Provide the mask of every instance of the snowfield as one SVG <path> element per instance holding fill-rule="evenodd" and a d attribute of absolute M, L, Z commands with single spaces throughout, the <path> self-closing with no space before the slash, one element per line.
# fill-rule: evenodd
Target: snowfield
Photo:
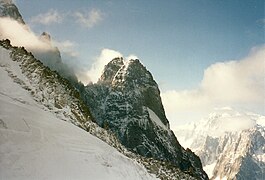
<path fill-rule="evenodd" d="M 165 126 L 167 125 L 164 125 L 160 119 L 155 113 L 156 112 L 154 112 L 149 108 L 147 107 L 148 112 L 151 120 L 156 124 L 163 128 L 164 130 L 168 130 L 169 129 Z"/>
<path fill-rule="evenodd" d="M 8 75 L 5 69 L 7 67 L 21 79 L 26 80 L 21 73 L 17 69 L 18 65 L 9 58 L 8 51 L 0 47 L 0 142 L 0 179 L 67 179 L 112 179 L 116 180 L 133 179 L 156 179 L 148 173 L 145 168 L 140 165 L 136 162 L 124 156 L 115 149 L 92 135 L 68 122 L 62 121 L 46 108 L 34 101 L 30 94 L 16 83 Z"/>

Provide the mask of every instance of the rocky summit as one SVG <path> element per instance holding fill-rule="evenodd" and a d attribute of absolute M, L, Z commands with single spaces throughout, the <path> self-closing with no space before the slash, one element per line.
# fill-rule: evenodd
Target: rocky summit
<path fill-rule="evenodd" d="M 100 126 L 113 132 L 118 138 L 123 145 L 132 151 L 143 156 L 169 162 L 175 166 L 195 177 L 201 179 L 208 179 L 206 173 L 202 170 L 202 166 L 200 160 L 192 151 L 182 148 L 174 134 L 170 129 L 169 123 L 166 117 L 160 96 L 160 92 L 157 84 L 150 73 L 138 59 L 132 60 L 125 60 L 122 58 L 115 58 L 106 65 L 103 73 L 96 84 L 91 84 L 85 87 L 82 93 L 83 98 L 90 109 L 92 114 L 96 121 Z"/>

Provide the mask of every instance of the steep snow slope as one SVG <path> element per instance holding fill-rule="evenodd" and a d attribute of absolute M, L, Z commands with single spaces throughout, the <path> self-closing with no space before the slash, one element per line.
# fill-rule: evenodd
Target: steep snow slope
<path fill-rule="evenodd" d="M 126 157 L 102 141 L 70 123 L 63 121 L 57 117 L 51 112 L 33 99 L 29 92 L 24 89 L 11 78 L 4 68 L 7 67 L 14 72 L 19 72 L 19 66 L 9 58 L 9 51 L 0 48 L 0 142 L 0 179 L 87 179 L 153 179 L 142 166 Z M 17 76 L 27 82 L 27 80 L 22 74 L 17 73 Z"/>

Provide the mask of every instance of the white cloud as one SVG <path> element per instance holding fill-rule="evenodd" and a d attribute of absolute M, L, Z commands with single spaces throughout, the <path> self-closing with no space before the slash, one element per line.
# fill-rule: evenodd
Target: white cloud
<path fill-rule="evenodd" d="M 92 65 L 91 69 L 88 71 L 87 71 L 86 75 L 89 77 L 88 80 L 84 80 L 81 82 L 85 82 L 83 83 L 87 84 L 89 79 L 90 80 L 94 83 L 97 82 L 97 81 L 101 75 L 104 69 L 105 65 L 106 65 L 113 59 L 117 57 L 122 57 L 123 55 L 119 52 L 114 50 L 108 49 L 104 49 L 100 52 L 102 53 L 97 57 L 95 62 Z"/>
<path fill-rule="evenodd" d="M 102 49 L 100 55 L 97 57 L 89 70 L 85 70 L 77 72 L 77 76 L 79 80 L 85 84 L 91 83 L 96 83 L 102 74 L 105 66 L 106 65 L 112 60 L 115 58 L 119 57 L 123 57 L 123 54 L 117 51 L 110 49 L 104 48 L 106 49 Z M 131 54 L 132 55 L 127 56 L 124 60 L 138 59 L 139 58 L 135 55 Z"/>
<path fill-rule="evenodd" d="M 265 85 L 265 63 L 264 59 L 265 55 L 265 46 L 257 48 L 253 48 L 248 56 L 240 60 L 236 61 L 221 62 L 213 64 L 204 71 L 204 75 L 199 87 L 195 89 L 191 90 L 177 91 L 173 90 L 162 93 L 162 97 L 166 112 L 172 125 L 175 125 L 187 122 L 193 120 L 197 120 L 209 113 L 215 107 L 229 106 L 248 109 L 254 111 L 262 111 L 259 113 L 264 113 Z"/>
<path fill-rule="evenodd" d="M 77 45 L 75 43 L 68 40 L 64 41 L 60 41 L 62 42 L 58 41 L 55 43 L 64 48 L 71 48 Z"/>
<path fill-rule="evenodd" d="M 64 40 L 66 41 L 53 41 L 53 44 L 60 49 L 60 51 L 71 57 L 78 57 L 79 55 L 79 53 L 75 50 L 74 50 L 77 46 L 77 44 L 76 43 L 69 40 Z"/>
<path fill-rule="evenodd" d="M 3 39 L 10 39 L 12 45 L 19 46 L 23 46 L 29 50 L 32 51 L 46 51 L 53 50 L 53 48 L 50 43 L 42 39 L 38 35 L 34 34 L 28 26 L 21 24 L 14 20 L 9 18 L 0 18 L 0 38 Z M 74 42 L 72 42 L 68 40 L 64 41 L 53 41 L 53 44 L 59 48 L 62 52 L 72 57 L 74 57 L 78 56 L 78 52 L 73 49 L 78 45 Z"/>
<path fill-rule="evenodd" d="M 124 59 L 128 60 L 132 60 L 130 59 L 136 60 L 134 59 L 139 59 L 136 55 L 132 54 L 131 54 Z"/>
<path fill-rule="evenodd" d="M 19 46 L 23 46 L 27 48 L 32 50 L 37 49 L 41 49 L 45 51 L 45 50 L 50 49 L 50 46 L 46 43 L 45 42 L 40 40 L 38 36 L 37 36 L 30 30 L 28 26 L 24 25 L 23 25 L 12 19 L 8 18 L 0 18 L 0 37 L 1 39 L 5 39 L 7 38 L 11 40 L 12 45 Z"/>
<path fill-rule="evenodd" d="M 0 18 L 0 39 L 9 39 L 12 45 L 17 46 L 21 46 L 25 47 L 28 51 L 32 52 L 34 56 L 42 61 L 46 65 L 47 65 L 54 70 L 60 70 L 64 75 L 68 76 L 73 72 L 73 68 L 77 68 L 74 63 L 65 61 L 62 63 L 57 63 L 61 61 L 61 57 L 56 53 L 57 49 L 53 46 L 49 39 L 49 35 L 46 35 L 46 37 L 35 35 L 28 26 L 21 24 L 14 20 L 9 18 Z M 64 54 L 68 58 L 69 55 L 73 55 L 69 59 L 73 60 L 76 55 L 74 50 L 75 43 L 68 41 L 63 41 L 61 42 L 55 42 L 55 44 L 62 48 Z"/>
<path fill-rule="evenodd" d="M 0 18 L 0 39 L 10 39 L 12 45 L 17 46 L 24 46 L 27 50 L 32 51 L 34 55 L 38 55 L 42 53 L 46 53 L 48 51 L 54 51 L 54 47 L 51 44 L 44 40 L 41 40 L 40 36 L 36 35 L 32 32 L 28 26 L 23 25 L 12 19 L 8 18 Z M 105 65 L 114 58 L 124 56 L 119 52 L 114 50 L 108 49 L 103 49 L 100 54 L 95 60 L 95 61 L 92 65 L 92 67 L 88 70 L 84 68 L 82 69 L 72 62 L 66 62 L 72 67 L 74 67 L 79 80 L 86 84 L 90 82 L 96 82 L 100 76 L 103 70 Z M 72 58 L 76 58 L 79 52 L 75 51 L 77 44 L 74 42 L 68 40 L 64 41 L 60 41 L 52 40 L 53 44 L 58 47 L 61 52 L 62 52 L 72 60 Z M 137 58 L 134 54 L 133 56 L 129 55 L 132 59 Z"/>
<path fill-rule="evenodd" d="M 30 22 L 34 24 L 35 23 L 39 24 L 48 25 L 55 23 L 61 23 L 63 19 L 63 15 L 57 12 L 59 11 L 52 9 L 51 8 L 48 12 L 40 14 L 36 16 L 31 18 Z"/>
<path fill-rule="evenodd" d="M 90 12 L 86 13 L 76 12 L 74 16 L 76 17 L 78 22 L 82 25 L 88 28 L 92 28 L 93 27 L 100 22 L 103 18 L 102 12 L 100 10 L 96 9 L 92 9 Z"/>

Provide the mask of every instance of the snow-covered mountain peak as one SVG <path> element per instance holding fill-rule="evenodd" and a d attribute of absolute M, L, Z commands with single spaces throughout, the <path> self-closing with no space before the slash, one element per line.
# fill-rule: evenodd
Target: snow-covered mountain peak
<path fill-rule="evenodd" d="M 158 86 L 154 82 L 153 78 L 151 74 L 138 59 L 125 59 L 121 57 L 117 57 L 112 60 L 106 65 L 100 78 L 98 82 L 100 83 L 112 85 L 114 87 L 125 87 L 124 83 L 134 83 L 134 85 L 139 86 L 144 84 L 147 85 L 151 83 L 153 85 Z M 135 81 L 132 80 L 135 79 Z"/>
<path fill-rule="evenodd" d="M 259 115 L 252 113 L 245 112 L 232 109 L 216 109 L 216 110 L 208 115 L 208 116 L 197 122 L 192 122 L 186 125 L 184 125 L 177 127 L 175 131 L 177 134 L 181 134 L 182 131 L 185 132 L 189 131 L 195 133 L 195 132 L 201 135 L 215 137 L 219 137 L 224 135 L 225 133 L 230 132 L 237 132 L 248 129 L 252 128 L 258 124 L 265 126 L 264 125 L 265 116 Z"/>
<path fill-rule="evenodd" d="M 113 87 L 125 89 L 138 89 L 138 90 L 143 88 L 145 89 L 149 87 L 153 87 L 157 89 L 158 89 L 158 86 L 154 80 L 151 74 L 141 62 L 137 59 L 130 59 L 132 60 L 128 60 L 124 61 L 124 65 L 118 70 L 113 79 L 112 84 Z"/>
<path fill-rule="evenodd" d="M 184 147 L 192 149 L 200 157 L 205 170 L 208 174 L 208 175 L 214 179 L 223 179 L 221 178 L 230 179 L 248 179 L 252 178 L 257 179 L 262 179 L 265 175 L 265 128 L 264 124 L 265 116 L 260 115 L 248 112 L 240 111 L 230 108 L 224 108 L 220 109 L 217 109 L 202 120 L 198 122 L 189 123 L 188 125 L 184 125 L 176 129 L 175 133 L 181 143 Z"/>
<path fill-rule="evenodd" d="M 25 23 L 15 4 L 11 1 L 13 0 L 0 0 L 0 17 L 8 17 L 12 19 L 16 20 L 20 23 L 25 24 Z"/>

